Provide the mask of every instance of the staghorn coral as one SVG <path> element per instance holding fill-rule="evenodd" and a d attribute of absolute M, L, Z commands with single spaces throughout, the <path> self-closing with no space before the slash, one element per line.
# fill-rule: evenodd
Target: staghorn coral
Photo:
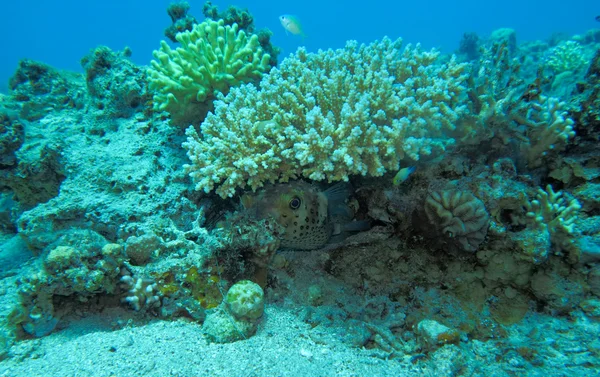
<path fill-rule="evenodd" d="M 461 101 L 464 91 L 466 65 L 457 63 L 454 58 L 444 65 L 435 64 L 439 52 L 423 52 L 418 45 L 400 50 L 401 40 L 386 39 L 366 46 L 351 40 L 344 49 L 322 51 L 311 55 L 302 48 L 262 79 L 260 89 L 247 85 L 232 89 L 227 97 L 221 96 L 215 103 L 215 111 L 207 116 L 199 132 L 191 126 L 187 131 L 188 139 L 184 145 L 192 162 L 185 168 L 196 182 L 196 189 L 208 192 L 214 189 L 221 197 L 232 196 L 237 188 L 251 187 L 254 191 L 268 182 L 284 182 L 301 176 L 309 179 L 335 181 L 348 180 L 349 175 L 380 176 L 388 171 L 397 169 L 402 158 L 417 160 L 422 156 L 442 152 L 455 141 L 446 134 L 455 129 L 455 122 L 464 111 Z"/>
<path fill-rule="evenodd" d="M 441 234 L 450 240 L 455 240 L 458 246 L 463 250 L 472 252 L 477 250 L 479 246 L 484 240 L 487 233 L 489 222 L 489 216 L 483 203 L 471 193 L 457 190 L 445 190 L 430 193 L 426 199 L 424 208 L 426 216 L 430 223 Z"/>
<path fill-rule="evenodd" d="M 175 37 L 182 45 L 173 51 L 165 41 L 161 41 L 161 48 L 153 54 L 156 59 L 152 61 L 148 72 L 149 88 L 154 91 L 154 109 L 158 111 L 166 111 L 170 113 L 174 124 L 184 124 L 200 120 L 209 107 L 209 101 L 216 93 L 227 93 L 230 87 L 246 82 L 260 79 L 261 75 L 268 70 L 270 56 L 260 48 L 257 35 L 248 35 L 243 31 L 238 31 L 237 24 L 224 26 L 223 20 L 216 21 L 208 20 L 202 23 L 194 25 L 193 30 L 180 33 Z"/>

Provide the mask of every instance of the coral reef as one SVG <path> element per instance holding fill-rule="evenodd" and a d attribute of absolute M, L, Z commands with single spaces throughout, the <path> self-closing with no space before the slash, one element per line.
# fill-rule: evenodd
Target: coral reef
<path fill-rule="evenodd" d="M 139 278 L 133 278 L 129 273 L 124 273 L 120 280 L 122 284 L 122 288 L 128 292 L 122 300 L 130 305 L 137 311 L 141 310 L 142 307 L 148 308 L 155 307 L 159 307 L 161 304 L 158 287 L 157 283 L 156 283 L 151 280 Z"/>
<path fill-rule="evenodd" d="M 519 154 L 518 159 L 524 160 L 529 168 L 536 168 L 564 149 L 568 140 L 574 138 L 573 121 L 568 115 L 566 102 L 542 94 L 541 79 L 538 75 L 530 85 L 524 85 L 524 79 L 518 75 L 522 67 L 516 58 L 511 60 L 508 46 L 504 43 L 495 45 L 485 51 L 476 70 L 469 80 L 469 114 L 459 120 L 459 129 L 468 130 L 462 138 L 463 142 L 473 144 L 491 140 L 495 143 L 494 148 L 503 149 L 505 154 L 515 154 L 509 150 L 515 148 L 514 144 L 518 143 Z"/>
<path fill-rule="evenodd" d="M 233 24 L 237 24 L 240 30 L 243 30 L 250 34 L 254 34 L 254 19 L 247 9 L 243 9 L 233 6 L 229 6 L 225 12 L 218 12 L 218 7 L 213 5 L 210 1 L 205 1 L 202 11 L 205 17 L 214 21 L 223 20 L 224 24 L 232 26 Z"/>
<path fill-rule="evenodd" d="M 2 113 L 0 116 L 0 165 L 4 167 L 16 165 L 17 159 L 14 153 L 22 146 L 24 139 L 24 127 L 21 122 L 8 114 Z"/>
<path fill-rule="evenodd" d="M 493 30 L 489 38 L 490 42 L 493 44 L 505 45 L 511 57 L 515 56 L 517 52 L 517 34 L 515 30 L 510 28 L 502 28 Z"/>
<path fill-rule="evenodd" d="M 14 308 L 10 316 L 10 326 L 16 326 L 16 333 L 21 336 L 27 334 L 37 337 L 43 336 L 53 331 L 60 318 L 63 307 L 56 307 L 55 303 L 58 297 L 70 298 L 76 300 L 83 301 L 87 298 L 100 293 L 113 293 L 116 289 L 121 266 L 125 259 L 122 246 L 108 243 L 101 237 L 89 232 L 80 232 L 79 234 L 66 236 L 59 240 L 59 244 L 46 255 L 43 261 L 43 267 L 27 276 L 19 282 L 20 301 Z"/>
<path fill-rule="evenodd" d="M 117 53 L 104 46 L 99 46 L 81 59 L 81 64 L 85 71 L 87 91 L 91 101 L 91 106 L 95 107 L 100 112 L 102 116 L 111 118 L 130 117 L 149 101 L 151 97 L 147 90 L 147 81 L 145 71 L 133 64 L 128 58 L 131 52 L 127 47 L 123 52 Z"/>
<path fill-rule="evenodd" d="M 460 42 L 459 48 L 457 52 L 459 56 L 463 56 L 466 61 L 470 61 L 478 59 L 480 55 L 480 44 L 482 43 L 480 37 L 476 33 L 470 32 L 464 34 Z"/>
<path fill-rule="evenodd" d="M 196 189 L 208 192 L 214 189 L 223 197 L 232 196 L 237 188 L 257 189 L 267 182 L 283 182 L 300 177 L 330 181 L 348 180 L 349 175 L 378 176 L 397 169 L 402 158 L 417 160 L 421 157 L 442 152 L 455 141 L 447 136 L 447 132 L 455 129 L 455 122 L 464 110 L 459 101 L 465 93 L 466 67 L 453 60 L 442 66 L 434 64 L 439 55 L 436 51 L 424 52 L 418 47 L 409 46 L 400 52 L 401 40 L 384 39 L 380 42 L 361 46 L 354 42 L 348 43 L 344 49 L 310 54 L 301 48 L 293 57 L 287 59 L 262 80 L 259 90 L 250 85 L 233 88 L 228 95 L 215 102 L 215 113 L 209 114 L 201 126 L 201 134 L 193 126 L 187 129 L 188 141 L 184 144 L 192 163 L 185 167 L 196 183 Z"/>
<path fill-rule="evenodd" d="M 11 83 L 11 94 L 0 97 L 0 237 L 0 375 L 47 364 L 53 342 L 72 341 L 78 347 L 88 338 L 116 340 L 90 358 L 121 351 L 128 363 L 147 347 L 129 347 L 131 336 L 147 331 L 147 342 L 161 348 L 174 340 L 195 358 L 200 348 L 211 354 L 194 365 L 209 373 L 209 359 L 240 347 L 282 347 L 273 360 L 284 363 L 290 349 L 309 364 L 330 366 L 333 355 L 360 355 L 366 369 L 438 375 L 558 375 L 566 365 L 575 375 L 593 375 L 598 368 L 600 317 L 600 129 L 598 125 L 599 53 L 574 76 L 559 80 L 547 57 L 559 58 L 563 46 L 574 46 L 586 56 L 598 48 L 598 32 L 518 45 L 514 30 L 499 30 L 488 39 L 465 35 L 460 51 L 464 56 L 456 58 L 387 39 L 364 46 L 350 41 L 345 48 L 309 54 L 303 48 L 265 76 L 269 63 L 249 14 L 233 9 L 222 15 L 208 3 L 206 10 L 215 18 L 177 35 L 182 47 L 156 53 L 155 67 L 146 72 L 126 59 L 131 51 L 115 52 L 100 46 L 83 58 L 84 74 L 60 72 L 37 62 L 22 61 Z M 304 234 L 318 226 L 330 239 L 310 251 L 295 250 L 309 239 L 289 244 L 285 228 Z M 306 206 L 308 186 L 324 196 L 325 183 L 309 181 L 351 181 L 333 186 L 333 199 Z M 185 135 L 165 115 L 149 112 L 151 93 L 156 108 L 195 122 Z M 191 369 L 163 370 L 152 354 L 152 374 L 193 375 Z M 187 5 L 170 6 L 169 16 L 188 25 Z M 270 181 L 301 189 L 288 195 L 262 187 Z M 198 111 L 214 104 L 215 108 L 198 128 Z M 408 180 L 394 180 L 397 170 L 414 169 Z"/>
<path fill-rule="evenodd" d="M 593 141 L 597 141 L 600 128 L 600 47 L 592 59 L 585 76 L 585 80 L 577 84 L 577 94 L 572 101 L 574 105 L 573 116 L 579 126 L 577 129 L 579 135 L 586 137 L 591 137 Z"/>
<path fill-rule="evenodd" d="M 30 60 L 24 59 L 19 62 L 19 67 L 8 83 L 12 97 L 18 106 L 19 117 L 24 120 L 33 121 L 40 119 L 51 111 L 59 111 L 65 109 L 81 109 L 85 102 L 84 82 L 76 74 L 60 72 L 48 65 Z"/>

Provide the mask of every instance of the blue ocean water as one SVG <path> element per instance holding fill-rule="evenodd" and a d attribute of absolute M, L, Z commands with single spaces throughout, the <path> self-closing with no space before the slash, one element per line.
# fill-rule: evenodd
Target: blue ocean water
<path fill-rule="evenodd" d="M 596 0 L 531 0 L 527 1 L 515 0 L 493 1 L 460 0 L 456 1 L 427 0 L 415 2 L 383 0 L 359 1 L 239 1 L 212 1 L 223 11 L 230 5 L 248 8 L 254 16 L 257 28 L 269 27 L 274 33 L 273 44 L 282 48 L 282 56 L 287 56 L 303 44 L 310 51 L 321 49 L 342 47 L 347 40 L 354 39 L 360 42 L 370 42 L 386 35 L 392 38 L 402 37 L 406 42 L 420 43 L 427 48 L 436 47 L 448 53 L 456 49 L 463 33 L 473 31 L 484 37 L 497 28 L 508 27 L 517 30 L 519 42 L 549 38 L 553 33 L 577 34 L 598 26 L 594 18 L 600 13 L 600 3 Z M 90 1 L 62 0 L 57 2 L 41 0 L 3 1 L 0 7 L 1 18 L 0 33 L 3 37 L 3 56 L 0 60 L 0 92 L 6 92 L 8 79 L 13 74 L 19 60 L 25 58 L 37 60 L 61 69 L 81 71 L 80 59 L 91 49 L 103 44 L 117 51 L 128 45 L 133 51 L 132 59 L 136 64 L 147 65 L 151 59 L 153 50 L 158 48 L 165 28 L 171 24 L 165 9 L 171 1 L 110 0 L 102 1 Z M 307 37 L 303 40 L 298 37 L 286 34 L 277 17 L 282 14 L 294 14 L 301 20 Z M 203 0 L 190 1 L 192 15 L 201 21 Z"/>

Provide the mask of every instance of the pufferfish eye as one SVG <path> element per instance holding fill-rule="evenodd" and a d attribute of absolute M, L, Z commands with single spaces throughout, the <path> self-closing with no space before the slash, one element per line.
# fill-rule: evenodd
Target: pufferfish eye
<path fill-rule="evenodd" d="M 301 203 L 300 197 L 299 199 L 298 197 L 293 197 L 289 202 L 289 207 L 294 210 L 298 209 L 300 207 Z"/>

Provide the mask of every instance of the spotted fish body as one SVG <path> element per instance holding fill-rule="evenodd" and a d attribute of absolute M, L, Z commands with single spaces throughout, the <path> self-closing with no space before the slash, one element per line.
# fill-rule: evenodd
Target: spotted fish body
<path fill-rule="evenodd" d="M 305 250 L 317 249 L 323 246 L 328 242 L 335 231 L 339 232 L 339 224 L 334 223 L 334 218 L 339 218 L 340 213 L 347 214 L 352 211 L 346 206 L 345 201 L 349 194 L 348 189 L 345 185 L 337 185 L 323 192 L 317 187 L 302 180 L 290 183 L 270 185 L 255 194 L 247 194 L 242 197 L 242 204 L 246 210 L 250 211 L 259 219 L 271 218 L 284 228 L 284 232 L 280 237 L 281 247 L 292 249 Z M 346 217 L 351 221 L 351 215 Z"/>

